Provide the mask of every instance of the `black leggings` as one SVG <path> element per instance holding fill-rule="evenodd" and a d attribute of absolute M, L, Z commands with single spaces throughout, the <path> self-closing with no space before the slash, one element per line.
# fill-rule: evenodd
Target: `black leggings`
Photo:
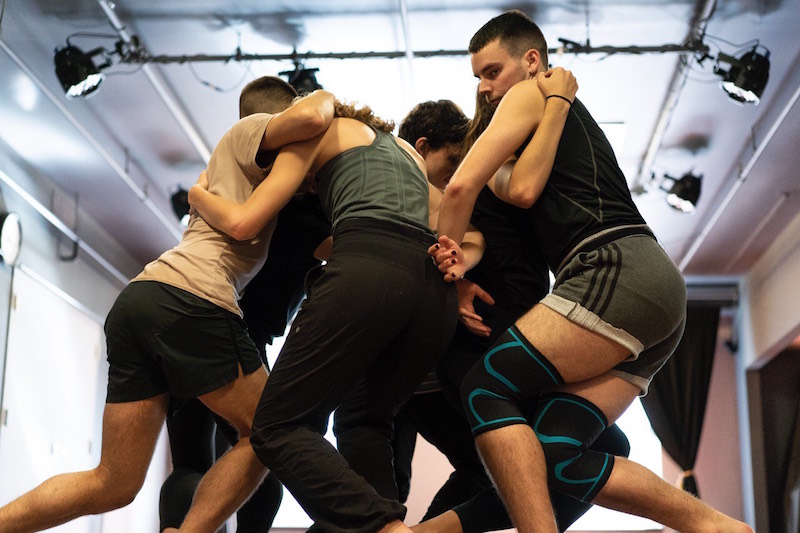
<path fill-rule="evenodd" d="M 169 527 L 179 528 L 191 504 L 196 488 L 203 476 L 213 464 L 227 449 L 238 441 L 237 431 L 226 421 L 209 410 L 199 399 L 189 399 L 167 417 L 167 427 L 171 451 L 173 470 L 162 485 L 159 504 L 160 532 Z M 264 533 L 270 529 L 282 500 L 283 488 L 275 475 L 270 472 L 264 481 L 237 513 L 237 533 Z"/>

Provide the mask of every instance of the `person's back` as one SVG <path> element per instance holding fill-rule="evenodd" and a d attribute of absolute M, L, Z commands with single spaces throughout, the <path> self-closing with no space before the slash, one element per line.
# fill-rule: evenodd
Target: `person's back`
<path fill-rule="evenodd" d="M 601 232 L 624 226 L 644 226 L 645 222 L 633 201 L 624 175 L 620 169 L 611 146 L 600 127 L 579 99 L 575 99 L 566 120 L 550 176 L 536 203 L 530 208 L 535 238 L 545 256 L 552 271 L 557 273 L 561 262 L 578 243 Z M 516 154 L 523 154 L 524 146 L 518 150 Z"/>
<path fill-rule="evenodd" d="M 315 162 L 318 194 L 323 207 L 331 221 L 335 232 L 338 223 L 347 219 L 365 217 L 397 222 L 430 234 L 428 223 L 428 185 L 419 165 L 418 155 L 406 144 L 399 144 L 397 140 L 386 132 L 374 128 L 356 119 L 339 117 L 333 120 L 331 126 L 319 141 L 319 153 Z"/>
<path fill-rule="evenodd" d="M 245 286 L 264 262 L 271 236 L 275 226 L 273 220 L 255 237 L 246 241 L 237 241 L 216 230 L 194 213 L 179 243 L 146 266 L 134 281 L 146 280 L 163 282 L 187 291 L 237 314 L 241 314 L 237 301 Z M 235 124 L 222 138 L 212 154 L 206 174 L 209 181 L 209 190 L 223 197 L 240 202 L 247 199 L 252 191 L 268 174 L 269 167 L 263 168 L 256 161 L 262 134 L 266 129 L 273 115 L 260 113 L 248 116 Z"/>

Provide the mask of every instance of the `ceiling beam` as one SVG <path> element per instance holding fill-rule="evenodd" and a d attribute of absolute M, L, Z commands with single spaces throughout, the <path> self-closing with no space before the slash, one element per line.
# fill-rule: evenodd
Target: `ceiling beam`
<path fill-rule="evenodd" d="M 689 74 L 689 64 L 693 56 L 686 50 L 678 57 L 676 69 L 672 77 L 657 119 L 655 127 L 640 165 L 639 170 L 630 187 L 632 192 L 639 194 L 646 192 L 646 185 L 652 180 L 652 165 L 665 137 L 665 133 L 678 102 L 681 93 Z M 705 27 L 716 6 L 716 0 L 704 0 L 701 8 L 691 24 L 686 41 L 688 43 L 702 42 L 702 37 L 705 31 Z"/>
<path fill-rule="evenodd" d="M 125 183 L 176 239 L 176 241 L 180 240 L 182 232 L 178 230 L 177 224 L 174 217 L 168 218 L 153 202 L 148 195 L 131 177 L 128 173 L 111 155 L 94 135 L 66 108 L 62 102 L 63 98 L 57 98 L 48 88 L 9 46 L 0 38 L 0 46 L 8 56 L 20 69 L 39 89 L 89 143 L 120 179 Z"/>
<path fill-rule="evenodd" d="M 161 75 L 152 67 L 146 64 L 142 66 L 142 70 L 162 100 L 206 165 L 209 162 L 211 150 L 202 137 L 197 128 L 179 102 L 173 91 L 168 88 Z M 115 13 L 113 4 L 107 0 L 96 0 L 116 32 L 125 44 L 132 45 L 133 39 Z"/>

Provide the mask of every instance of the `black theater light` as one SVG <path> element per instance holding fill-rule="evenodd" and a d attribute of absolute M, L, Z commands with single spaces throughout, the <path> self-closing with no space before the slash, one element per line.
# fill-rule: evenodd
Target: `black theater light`
<path fill-rule="evenodd" d="M 731 98 L 739 102 L 758 104 L 768 81 L 770 64 L 769 59 L 770 51 L 765 49 L 765 54 L 758 54 L 758 45 L 738 58 L 720 53 L 717 59 L 717 64 L 714 68 L 714 72 L 723 77 L 722 87 Z M 728 63 L 730 67 L 726 70 L 718 66 L 720 62 Z"/>
<path fill-rule="evenodd" d="M 670 206 L 677 210 L 687 213 L 693 212 L 701 195 L 702 177 L 688 172 L 678 179 L 664 174 L 664 179 L 673 181 L 673 185 L 668 189 L 662 187 L 663 190 L 667 191 L 667 201 Z"/>
<path fill-rule="evenodd" d="M 188 191 L 179 185 L 174 190 L 170 198 L 173 211 L 180 222 L 183 226 L 188 226 L 190 206 L 188 199 Z"/>
<path fill-rule="evenodd" d="M 305 69 L 302 64 L 296 62 L 294 71 L 285 71 L 279 72 L 279 75 L 287 77 L 287 82 L 302 96 L 323 88 L 316 80 L 315 73 L 320 70 L 317 68 Z"/>
<path fill-rule="evenodd" d="M 99 70 L 109 65 L 108 61 L 99 66 L 94 63 L 93 57 L 106 51 L 102 48 L 97 48 L 87 53 L 76 47 L 69 44 L 65 47 L 56 49 L 54 60 L 56 74 L 68 98 L 72 98 L 89 95 L 96 91 L 105 77 Z"/>

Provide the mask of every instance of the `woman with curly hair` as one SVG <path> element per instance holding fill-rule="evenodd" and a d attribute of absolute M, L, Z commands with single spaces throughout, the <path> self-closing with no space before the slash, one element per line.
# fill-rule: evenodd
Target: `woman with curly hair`
<path fill-rule="evenodd" d="M 396 411 L 436 363 L 450 339 L 457 321 L 456 292 L 446 280 L 458 279 L 478 257 L 479 239 L 463 244 L 464 252 L 438 270 L 425 251 L 437 242 L 430 223 L 436 219 L 437 191 L 428 184 L 423 160 L 409 144 L 390 135 L 394 125 L 377 118 L 369 108 L 336 102 L 335 117 L 327 131 L 314 139 L 285 147 L 277 156 L 271 173 L 244 204 L 233 203 L 211 194 L 199 183 L 190 190 L 189 203 L 212 225 L 237 240 L 254 236 L 304 184 L 315 189 L 332 224 L 333 248 L 324 270 L 311 286 L 266 385 L 254 420 L 252 444 L 259 459 L 279 477 L 320 529 L 327 531 L 409 531 L 402 522 L 406 510 L 398 501 L 379 495 L 323 437 L 331 411 L 356 390 L 374 427 L 385 427 L 386 449 L 390 455 L 391 420 Z"/>

